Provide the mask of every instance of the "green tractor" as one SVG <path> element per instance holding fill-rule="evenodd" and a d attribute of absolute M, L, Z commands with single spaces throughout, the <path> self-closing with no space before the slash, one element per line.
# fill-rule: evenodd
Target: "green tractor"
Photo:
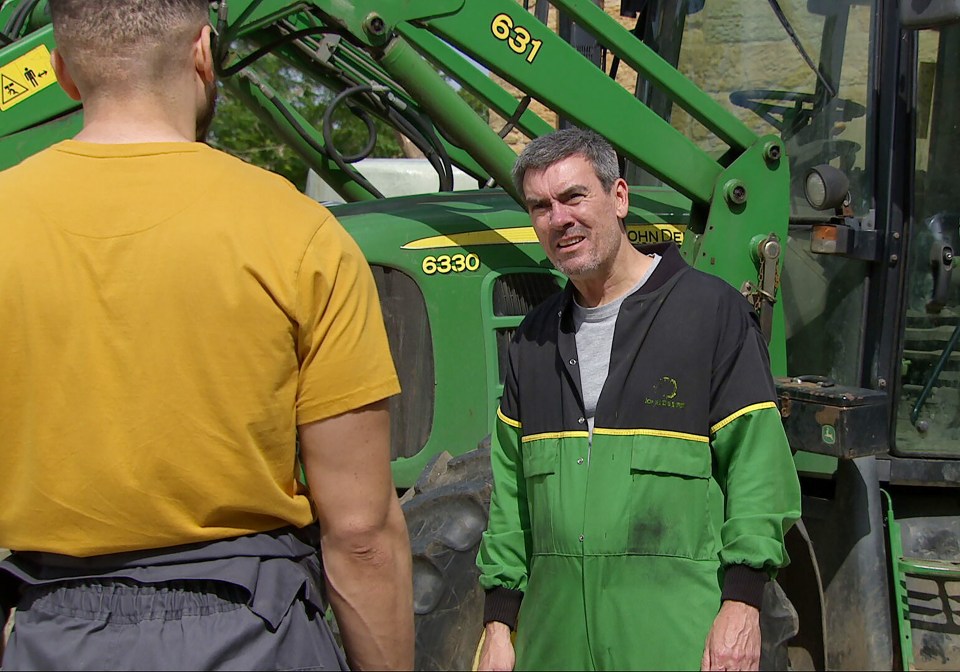
<path fill-rule="evenodd" d="M 501 390 L 505 347 L 526 312 L 564 284 L 540 248 L 508 178 L 515 154 L 507 139 L 551 132 L 539 102 L 565 123 L 590 127 L 607 137 L 621 155 L 632 190 L 627 229 L 635 245 L 676 241 L 690 264 L 728 280 L 755 306 L 768 341 L 784 419 L 803 487 L 803 518 L 787 538 L 792 563 L 777 579 L 785 596 L 764 609 L 765 661 L 798 669 L 956 669 L 960 664 L 960 302 L 952 270 L 960 239 L 960 198 L 952 158 L 960 149 L 960 3 L 950 0 L 627 0 L 604 10 L 591 0 L 540 0 L 531 6 L 508 0 L 222 0 L 211 7 L 222 83 L 347 201 L 331 209 L 364 250 L 376 278 L 404 393 L 392 401 L 394 477 L 403 497 L 414 554 L 419 668 L 469 668 L 479 635 L 482 598 L 472 560 L 485 525 L 490 486 L 485 447 Z M 45 0 L 5 0 L 0 8 L 0 170 L 80 130 L 83 113 L 60 90 L 47 60 L 54 45 Z M 343 105 L 365 121 L 382 120 L 411 140 L 437 172 L 437 193 L 388 199 L 356 167 L 363 153 L 347 156 L 333 142 L 330 118 Z M 333 93 L 329 113 L 316 128 L 257 74 L 258 60 L 271 53 Z M 458 93 L 466 90 L 504 121 L 491 127 Z M 454 166 L 477 180 L 478 190 L 451 192 Z M 612 14 L 633 16 L 627 29 Z"/>

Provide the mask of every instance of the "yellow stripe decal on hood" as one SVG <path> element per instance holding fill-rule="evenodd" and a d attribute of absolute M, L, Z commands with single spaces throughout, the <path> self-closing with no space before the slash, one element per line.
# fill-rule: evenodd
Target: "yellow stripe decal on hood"
<path fill-rule="evenodd" d="M 502 244 L 514 244 L 537 243 L 538 239 L 532 227 L 518 227 L 495 230 L 489 229 L 459 233 L 448 236 L 436 236 L 415 240 L 403 245 L 401 249 L 409 249 L 413 250 L 476 246 Z"/>
<path fill-rule="evenodd" d="M 435 236 L 414 240 L 403 245 L 401 249 L 412 250 L 441 249 L 458 247 L 463 248 L 477 246 L 508 244 L 529 244 L 538 242 L 534 228 L 529 226 L 500 229 L 485 229 L 446 235 Z M 652 244 L 666 242 L 682 243 L 684 233 L 686 229 L 686 225 L 662 224 L 646 224 L 626 226 L 629 240 L 635 244 Z"/>

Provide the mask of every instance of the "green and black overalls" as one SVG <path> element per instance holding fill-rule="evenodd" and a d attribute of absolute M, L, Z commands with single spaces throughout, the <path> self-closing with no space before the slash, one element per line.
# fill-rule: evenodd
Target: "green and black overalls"
<path fill-rule="evenodd" d="M 764 580 L 787 562 L 783 535 L 800 514 L 799 483 L 777 409 L 766 347 L 752 309 L 738 292 L 721 280 L 688 267 L 672 244 L 646 284 L 623 302 L 615 328 L 609 372 L 597 405 L 591 446 L 584 414 L 571 314 L 572 286 L 538 306 L 524 321 L 509 349 L 509 366 L 492 444 L 494 486 L 489 523 L 478 557 L 482 585 L 487 591 L 486 619 L 513 623 L 520 608 L 516 639 L 517 669 L 699 669 L 705 639 L 723 597 L 758 604 Z"/>

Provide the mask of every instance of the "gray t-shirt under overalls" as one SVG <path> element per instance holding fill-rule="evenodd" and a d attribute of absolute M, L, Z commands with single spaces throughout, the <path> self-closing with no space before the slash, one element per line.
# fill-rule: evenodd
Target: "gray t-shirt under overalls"
<path fill-rule="evenodd" d="M 581 380 L 581 389 L 591 443 L 597 405 L 603 386 L 608 374 L 614 333 L 618 314 L 623 301 L 642 287 L 653 273 L 662 258 L 658 255 L 652 255 L 652 264 L 638 283 L 620 297 L 609 303 L 587 309 L 574 300 L 572 314 Z"/>

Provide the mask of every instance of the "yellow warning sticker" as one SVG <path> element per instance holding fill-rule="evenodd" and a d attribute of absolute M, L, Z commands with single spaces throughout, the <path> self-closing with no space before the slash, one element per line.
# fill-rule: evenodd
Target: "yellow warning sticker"
<path fill-rule="evenodd" d="M 57 80 L 50 62 L 50 53 L 45 45 L 41 45 L 5 65 L 0 66 L 0 111 L 5 111 L 47 87 L 54 84 Z"/>

